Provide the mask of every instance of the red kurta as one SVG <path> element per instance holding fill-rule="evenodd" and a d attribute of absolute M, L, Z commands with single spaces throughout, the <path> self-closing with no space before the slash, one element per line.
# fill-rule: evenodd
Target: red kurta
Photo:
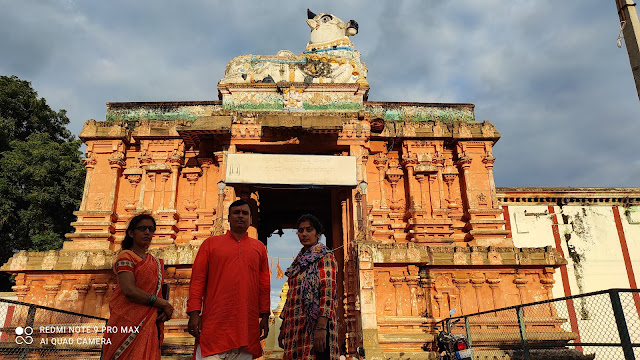
<path fill-rule="evenodd" d="M 200 344 L 202 357 L 208 356 L 244 346 L 256 358 L 262 356 L 262 348 L 260 342 L 259 314 L 270 312 L 270 279 L 266 247 L 258 240 L 251 238 L 246 234 L 239 242 L 228 231 L 225 235 L 209 237 L 201 245 L 192 268 L 189 297 L 187 304 L 187 313 L 200 309 L 202 317 L 201 333 L 195 344 Z"/>

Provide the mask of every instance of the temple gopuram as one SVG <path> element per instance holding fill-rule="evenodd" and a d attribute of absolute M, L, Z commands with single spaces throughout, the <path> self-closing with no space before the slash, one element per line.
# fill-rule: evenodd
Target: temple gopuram
<path fill-rule="evenodd" d="M 345 22 L 330 13 L 308 14 L 310 40 L 302 54 L 283 50 L 274 55 L 242 55 L 231 60 L 218 84 L 218 100 L 206 101 L 108 103 L 104 121 L 87 120 L 79 136 L 86 145 L 86 182 L 73 233 L 69 233 L 62 249 L 43 253 L 20 251 L 0 269 L 15 275 L 17 300 L 108 318 L 108 301 L 118 281 L 111 269 L 130 218 L 140 213 L 152 213 L 158 224 L 152 245 L 154 254 L 164 259 L 175 317 L 167 323 L 164 354 L 190 357 L 194 340 L 185 332 L 187 317 L 185 312 L 192 263 L 203 239 L 228 230 L 226 210 L 238 197 L 250 201 L 254 211 L 250 233 L 269 246 L 269 236 L 280 229 L 294 228 L 299 215 L 309 212 L 317 215 L 327 229 L 326 242 L 334 250 L 339 263 L 340 337 L 350 354 L 363 345 L 368 359 L 428 359 L 433 357 L 434 324 L 456 309 L 456 316 L 565 295 L 555 282 L 568 281 L 557 269 L 567 269 L 566 244 L 555 242 L 548 218 L 540 225 L 527 215 L 526 205 L 561 213 L 558 205 L 590 207 L 584 200 L 595 194 L 604 199 L 617 199 L 590 205 L 635 206 L 640 202 L 639 189 L 598 192 L 592 188 L 577 194 L 565 188 L 548 195 L 545 189 L 495 188 L 493 148 L 501 136 L 492 123 L 476 121 L 473 104 L 370 101 L 366 67 L 350 38 L 359 32 L 356 21 Z M 278 350 L 271 340 L 266 357 L 277 358 Z M 636 223 L 622 215 L 626 228 Z M 636 206 L 629 213 L 639 220 Z M 547 232 L 533 236 L 544 225 Z M 586 217 L 578 210 L 575 217 Z M 275 326 L 270 337 L 277 337 Z"/>

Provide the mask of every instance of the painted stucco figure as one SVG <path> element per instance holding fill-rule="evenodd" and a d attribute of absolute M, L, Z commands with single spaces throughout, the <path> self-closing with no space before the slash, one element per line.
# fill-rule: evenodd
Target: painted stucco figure
<path fill-rule="evenodd" d="M 291 82 L 318 83 L 358 83 L 366 85 L 367 67 L 361 60 L 359 51 L 355 50 L 353 44 L 348 37 L 358 34 L 358 24 L 354 19 L 345 22 L 334 15 L 329 13 L 315 14 L 308 10 L 307 24 L 311 28 L 310 39 L 304 52 L 298 55 L 288 50 L 281 50 L 275 55 L 243 55 L 235 58 L 230 61 L 225 71 L 225 76 L 219 84 L 248 83 L 268 83 Z"/>

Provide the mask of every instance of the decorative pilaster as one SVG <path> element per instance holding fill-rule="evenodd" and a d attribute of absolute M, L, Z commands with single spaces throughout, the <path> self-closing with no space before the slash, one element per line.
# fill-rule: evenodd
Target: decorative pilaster
<path fill-rule="evenodd" d="M 94 157 L 89 157 L 82 160 L 86 168 L 86 178 L 84 186 L 82 199 L 79 211 L 86 211 L 88 195 L 89 195 L 90 184 L 93 176 L 93 172 L 97 161 Z"/>
<path fill-rule="evenodd" d="M 56 284 L 48 284 L 43 286 L 44 291 L 45 289 L 46 297 L 46 302 L 47 306 L 51 307 L 55 307 L 55 298 L 57 294 L 60 289 L 60 284 L 58 283 Z"/>
<path fill-rule="evenodd" d="M 109 197 L 110 210 L 115 213 L 117 204 L 116 200 L 116 196 L 118 185 L 120 178 L 120 174 L 121 170 L 126 164 L 124 152 L 116 151 L 113 157 L 108 159 L 110 166 L 112 170 L 112 184 L 111 191 Z"/>
<path fill-rule="evenodd" d="M 396 302 L 395 306 L 396 308 L 395 315 L 398 316 L 403 316 L 404 314 L 401 300 L 402 298 L 400 293 L 400 289 L 404 281 L 404 276 L 393 276 L 389 278 L 394 288 L 395 298 Z"/>
<path fill-rule="evenodd" d="M 410 291 L 411 312 L 411 316 L 424 316 L 419 312 L 420 306 L 419 293 L 418 286 L 420 279 L 420 275 L 406 275 L 406 281 L 409 287 Z"/>
<path fill-rule="evenodd" d="M 390 166 L 386 174 L 387 179 L 390 184 L 392 189 L 391 200 L 391 207 L 390 205 L 391 210 L 399 210 L 403 207 L 400 206 L 401 200 L 398 196 L 397 191 L 397 185 L 399 181 L 402 177 L 403 173 L 401 169 L 395 166 Z"/>
<path fill-rule="evenodd" d="M 78 284 L 74 284 L 74 288 L 77 292 L 78 293 L 78 297 L 75 304 L 75 308 L 74 311 L 80 313 L 84 313 L 84 309 L 85 301 L 87 295 L 90 288 L 89 284 L 76 283 Z"/>
<path fill-rule="evenodd" d="M 470 279 L 466 278 L 455 278 L 455 276 L 452 280 L 454 284 L 454 285 L 458 290 L 460 305 L 460 315 L 464 315 L 468 313 L 465 309 L 468 309 L 462 301 L 466 298 L 464 289 L 466 286 L 470 281 Z"/>
<path fill-rule="evenodd" d="M 526 297 L 526 291 L 525 287 L 529 280 L 523 276 L 519 276 L 519 277 L 514 278 L 513 282 L 518 290 L 519 297 L 520 299 L 520 304 L 523 304 L 527 302 Z"/>
<path fill-rule="evenodd" d="M 424 184 L 425 176 L 421 174 L 420 174 L 415 176 L 415 177 L 419 184 L 420 199 L 420 203 L 418 205 L 417 210 L 428 211 L 430 215 L 431 213 L 431 206 L 430 201 L 428 204 L 427 201 L 427 194 L 424 190 Z"/>
<path fill-rule="evenodd" d="M 491 152 L 488 152 L 486 156 L 484 157 L 482 161 L 485 165 L 485 166 L 488 171 L 488 178 L 490 187 L 491 203 L 491 208 L 498 208 L 498 204 L 493 170 L 494 164 L 496 159 L 493 157 Z"/>
<path fill-rule="evenodd" d="M 497 277 L 498 278 L 487 278 L 486 281 L 489 285 L 492 295 L 492 303 L 493 309 L 494 309 L 498 308 L 503 306 L 502 305 L 498 303 L 498 299 L 500 298 L 497 293 L 497 292 L 499 288 L 499 283 L 501 282 L 501 278 Z"/>
<path fill-rule="evenodd" d="M 30 289 L 30 286 L 22 285 L 16 285 L 11 288 L 16 292 L 17 297 L 19 302 L 25 302 L 25 298 L 28 293 Z"/>
<path fill-rule="evenodd" d="M 374 157 L 374 163 L 378 171 L 378 178 L 380 193 L 380 209 L 387 210 L 388 208 L 386 197 L 385 184 L 384 180 L 385 176 L 385 171 L 387 163 L 387 159 L 384 157 Z"/>
<path fill-rule="evenodd" d="M 177 191 L 178 175 L 180 167 L 183 162 L 183 157 L 181 153 L 176 153 L 168 157 L 167 162 L 171 169 L 171 192 L 169 206 L 169 210 L 176 210 L 175 201 L 176 201 Z"/>
<path fill-rule="evenodd" d="M 107 292 L 108 288 L 108 284 L 95 284 L 95 283 L 91 285 L 93 289 L 96 294 L 96 313 L 92 315 L 94 315 L 100 317 L 102 316 L 102 310 L 104 299 L 105 293 Z"/>
<path fill-rule="evenodd" d="M 416 158 L 410 157 L 404 157 L 402 163 L 403 167 L 407 170 L 407 177 L 406 181 L 408 188 L 409 197 L 408 202 L 408 207 L 411 211 L 416 209 L 415 193 L 414 184 L 413 185 L 414 179 L 414 170 L 418 162 Z"/>
<path fill-rule="evenodd" d="M 484 285 L 485 281 L 484 277 L 475 277 L 470 279 L 471 284 L 475 291 L 476 302 L 477 306 L 477 312 L 481 312 L 488 309 L 483 309 L 481 306 L 482 301 L 481 303 L 480 288 Z"/>
<path fill-rule="evenodd" d="M 135 211 L 137 206 L 136 205 L 136 200 L 137 188 L 141 181 L 142 177 L 143 170 L 139 168 L 131 168 L 124 170 L 124 175 L 125 179 L 129 181 L 131 187 L 134 194 L 130 197 L 130 201 L 125 207 L 125 211 L 130 212 Z"/>
<path fill-rule="evenodd" d="M 462 177 L 464 180 L 465 196 L 467 200 L 469 209 L 474 209 L 476 206 L 471 196 L 470 191 L 471 186 L 468 172 L 471 166 L 472 160 L 471 158 L 467 156 L 463 151 L 459 157 L 457 162 L 458 166 L 462 169 Z"/>
<path fill-rule="evenodd" d="M 147 174 L 147 169 L 151 162 L 151 157 L 143 155 L 138 157 L 138 160 L 142 169 L 141 179 L 144 179 Z M 139 199 L 137 205 L 137 211 L 140 211 L 144 209 L 144 201 L 146 186 L 146 181 L 142 181 L 140 188 Z M 149 175 L 149 178 L 153 186 L 153 177 Z M 151 194 L 151 200 L 153 203 L 153 191 Z"/>
<path fill-rule="evenodd" d="M 166 210 L 166 203 L 165 196 L 167 192 L 166 187 L 166 185 L 172 174 L 164 172 L 159 174 L 160 175 L 161 185 L 161 198 L 160 203 L 159 210 Z"/>

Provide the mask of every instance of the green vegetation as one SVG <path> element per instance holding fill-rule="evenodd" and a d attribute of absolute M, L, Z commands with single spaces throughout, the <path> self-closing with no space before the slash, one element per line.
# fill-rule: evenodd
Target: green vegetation
<path fill-rule="evenodd" d="M 64 239 L 64 234 L 73 230 L 70 224 L 74 219 L 73 211 L 79 208 L 85 176 L 85 169 L 82 163 L 80 150 L 81 141 L 77 140 L 65 126 L 69 123 L 65 110 L 55 111 L 48 106 L 44 98 L 38 98 L 37 92 L 32 88 L 30 83 L 13 76 L 0 76 L 0 243 L 0 263 L 4 263 L 17 251 L 23 249 L 42 251 L 60 248 Z M 0 277 L 0 291 L 10 290 L 9 277 L 5 274 Z"/>

